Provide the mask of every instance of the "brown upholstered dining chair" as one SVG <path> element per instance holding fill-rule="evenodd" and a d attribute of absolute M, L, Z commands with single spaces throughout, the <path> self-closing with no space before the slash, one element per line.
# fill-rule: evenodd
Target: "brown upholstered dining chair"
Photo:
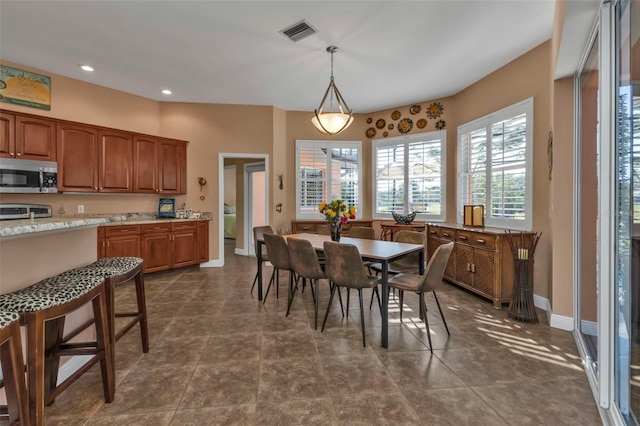
<path fill-rule="evenodd" d="M 400 306 L 400 321 L 402 321 L 402 315 L 403 297 L 404 291 L 412 291 L 419 295 L 420 308 L 426 327 L 430 350 L 433 352 L 429 325 L 427 315 L 427 309 L 424 294 L 427 292 L 432 292 L 448 335 L 450 334 L 446 321 L 435 291 L 438 288 L 442 285 L 444 272 L 454 245 L 455 243 L 451 242 L 437 247 L 426 267 L 425 273 L 422 275 L 407 273 L 401 273 L 389 279 L 389 286 L 399 290 Z"/>
<path fill-rule="evenodd" d="M 309 279 L 314 296 L 315 316 L 314 328 L 317 329 L 319 296 L 319 280 L 328 278 L 327 277 L 321 265 L 315 250 L 310 241 L 299 238 L 288 238 L 287 244 L 289 253 L 290 262 L 293 270 L 299 278 Z"/>
<path fill-rule="evenodd" d="M 273 229 L 269 226 L 259 226 L 253 228 L 254 246 L 256 256 L 258 251 L 258 239 L 263 237 L 264 234 L 274 234 Z M 269 261 L 269 258 L 265 247 L 263 244 L 262 249 L 262 262 L 263 264 Z M 258 279 L 259 273 L 258 270 L 255 276 L 253 282 L 250 292 L 252 293 Z M 262 264 L 258 264 L 258 269 L 262 267 Z"/>
<path fill-rule="evenodd" d="M 370 276 L 362 263 L 362 259 L 360 253 L 355 245 L 326 241 L 324 244 L 324 250 L 326 261 L 325 268 L 327 276 L 333 284 L 327 310 L 323 321 L 322 330 L 324 330 L 331 305 L 336 288 L 343 287 L 350 289 L 357 289 L 359 294 L 359 300 L 361 319 L 361 325 L 363 344 L 366 348 L 365 329 L 363 307 L 363 297 L 362 290 L 365 288 L 375 288 L 380 282 L 380 277 Z"/>
<path fill-rule="evenodd" d="M 279 282 L 279 271 L 289 271 L 289 278 L 288 307 L 286 315 L 288 316 L 292 291 L 293 287 L 294 277 L 293 270 L 290 263 L 288 248 L 285 238 L 280 235 L 274 234 L 264 234 L 263 236 L 270 263 L 273 265 L 273 271 L 264 297 L 263 304 L 266 302 L 271 286 L 275 281 L 276 289 L 276 294 L 278 294 Z"/>
<path fill-rule="evenodd" d="M 350 228 L 349 233 L 349 237 L 353 238 L 368 239 L 372 240 L 375 239 L 375 232 L 374 228 L 370 227 L 359 226 Z M 349 307 L 349 301 L 350 291 L 347 287 L 347 298 L 346 302 L 347 314 Z M 363 262 L 363 264 L 367 269 L 369 274 L 371 274 L 371 270 L 369 268 L 372 262 Z"/>
<path fill-rule="evenodd" d="M 370 227 L 359 226 L 350 228 L 349 233 L 349 237 L 353 238 L 370 239 L 372 240 L 375 239 L 375 232 L 374 228 Z"/>
<path fill-rule="evenodd" d="M 419 254 L 415 254 L 413 255 L 406 256 L 396 261 L 390 262 L 388 266 L 388 275 L 396 275 L 402 273 L 413 273 L 417 274 L 419 270 Z M 425 245 L 426 237 L 423 232 L 402 230 L 397 232 L 395 242 L 407 243 Z M 369 265 L 370 271 L 376 272 L 376 275 L 380 274 L 382 270 L 382 266 L 378 263 Z M 372 306 L 374 294 L 377 297 L 378 303 L 381 307 L 381 302 L 377 288 L 375 288 L 371 296 L 370 307 Z"/>

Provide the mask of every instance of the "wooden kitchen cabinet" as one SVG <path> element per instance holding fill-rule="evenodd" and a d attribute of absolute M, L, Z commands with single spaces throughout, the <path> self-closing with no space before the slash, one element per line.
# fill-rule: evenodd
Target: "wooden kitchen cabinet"
<path fill-rule="evenodd" d="M 197 249 L 198 263 L 208 262 L 209 260 L 209 221 L 198 221 L 197 224 Z"/>
<path fill-rule="evenodd" d="M 153 224 L 146 224 L 141 226 L 142 236 L 141 235 L 142 253 L 142 257 L 144 260 L 144 272 L 152 272 L 170 269 L 172 266 L 172 250 L 170 234 L 170 223 L 155 223 Z"/>
<path fill-rule="evenodd" d="M 141 193 L 154 193 L 159 192 L 159 180 L 158 176 L 159 164 L 159 138 L 141 135 L 134 136 L 134 192 Z"/>
<path fill-rule="evenodd" d="M 106 257 L 141 257 L 140 242 L 140 225 L 118 225 L 120 226 L 105 227 L 105 239 L 106 243 L 105 254 Z"/>
<path fill-rule="evenodd" d="M 60 122 L 57 126 L 58 178 L 58 191 L 97 192 L 98 188 L 98 132 L 97 128 L 72 123 Z"/>
<path fill-rule="evenodd" d="M 159 192 L 163 194 L 173 194 L 186 193 L 186 143 L 182 141 L 160 138 L 159 141 L 159 168 L 158 172 L 159 180 Z"/>
<path fill-rule="evenodd" d="M 105 130 L 99 130 L 98 135 L 99 146 L 98 153 L 99 169 L 98 167 L 98 192 L 133 192 L 133 134 L 106 129 Z"/>
<path fill-rule="evenodd" d="M 10 157 L 30 160 L 47 161 L 56 161 L 56 128 L 55 121 L 41 118 L 3 112 L 0 112 L 0 157 Z"/>
<path fill-rule="evenodd" d="M 429 259 L 438 246 L 450 241 L 454 241 L 455 245 L 446 269 L 444 278 L 449 281 L 493 301 L 494 307 L 501 308 L 503 303 L 509 302 L 513 291 L 514 279 L 513 262 L 508 243 L 504 237 L 505 230 L 493 228 L 466 228 L 460 225 L 428 224 L 427 248 Z"/>
<path fill-rule="evenodd" d="M 182 141 L 158 138 L 141 135 L 136 135 L 134 141 L 134 192 L 172 194 L 186 194 L 186 142 Z"/>
<path fill-rule="evenodd" d="M 173 258 L 172 267 L 181 267 L 196 264 L 198 259 L 197 252 L 198 243 L 196 235 L 197 233 L 197 224 L 194 222 L 171 222 L 171 230 L 173 250 Z"/>
<path fill-rule="evenodd" d="M 101 259 L 106 257 L 106 249 L 105 228 L 103 227 L 98 227 L 97 244 L 97 259 Z"/>

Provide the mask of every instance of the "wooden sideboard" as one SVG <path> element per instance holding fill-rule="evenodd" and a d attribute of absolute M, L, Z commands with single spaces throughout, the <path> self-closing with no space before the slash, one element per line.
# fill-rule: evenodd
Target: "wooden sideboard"
<path fill-rule="evenodd" d="M 323 220 L 292 220 L 292 233 L 318 233 L 318 227 L 326 226 L 327 222 Z M 356 227 L 360 226 L 365 227 L 372 227 L 372 220 L 351 220 L 343 225 L 342 231 L 342 235 L 348 236 L 350 227 Z"/>
<path fill-rule="evenodd" d="M 514 284 L 514 276 L 513 261 L 508 241 L 505 237 L 506 230 L 493 228 L 470 228 L 454 224 L 428 224 L 427 239 L 427 250 L 429 259 L 438 246 L 453 241 L 455 245 L 445 271 L 444 278 L 449 281 L 493 301 L 494 307 L 500 309 L 502 304 L 510 301 Z"/>

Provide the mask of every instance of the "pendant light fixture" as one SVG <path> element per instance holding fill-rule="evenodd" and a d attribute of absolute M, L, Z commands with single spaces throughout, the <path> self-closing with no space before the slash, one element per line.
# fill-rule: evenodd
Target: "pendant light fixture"
<path fill-rule="evenodd" d="M 322 133 L 328 135 L 334 135 L 339 133 L 346 129 L 353 121 L 353 114 L 342 97 L 334 81 L 333 70 L 333 54 L 339 49 L 335 46 L 330 46 L 326 49 L 331 55 L 331 76 L 329 85 L 319 106 L 311 120 L 314 126 Z"/>

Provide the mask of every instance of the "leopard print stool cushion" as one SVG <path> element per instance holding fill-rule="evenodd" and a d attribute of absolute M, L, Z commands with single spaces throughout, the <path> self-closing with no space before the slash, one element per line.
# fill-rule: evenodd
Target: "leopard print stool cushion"
<path fill-rule="evenodd" d="M 100 274 L 91 274 L 77 270 L 71 270 L 59 275 L 45 279 L 26 288 L 10 293 L 0 295 L 0 310 L 19 312 L 34 312 L 65 304 L 83 295 L 97 287 L 104 282 L 104 275 Z"/>
<path fill-rule="evenodd" d="M 131 271 L 143 263 L 143 259 L 136 257 L 111 257 L 100 259 L 84 268 L 89 269 L 111 269 L 112 273 L 109 276 L 121 275 Z"/>
<path fill-rule="evenodd" d="M 18 313 L 5 311 L 0 311 L 0 329 L 3 329 L 12 323 L 19 320 L 20 317 Z"/>

